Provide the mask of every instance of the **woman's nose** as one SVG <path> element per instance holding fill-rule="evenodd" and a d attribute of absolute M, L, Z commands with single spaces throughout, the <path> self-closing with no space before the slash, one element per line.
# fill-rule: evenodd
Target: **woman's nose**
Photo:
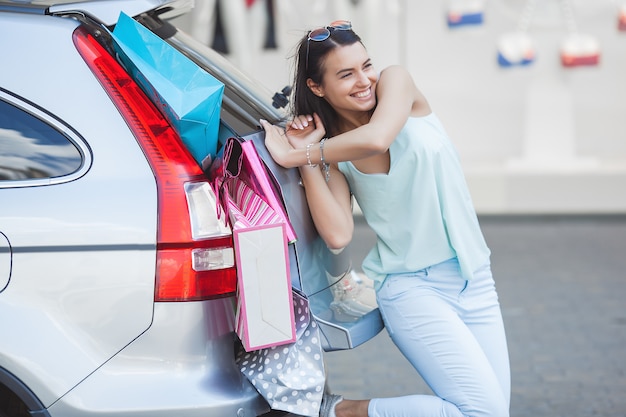
<path fill-rule="evenodd" d="M 369 85 L 370 83 L 370 81 L 368 75 L 365 71 L 359 71 L 358 76 L 358 81 L 359 85 Z"/>

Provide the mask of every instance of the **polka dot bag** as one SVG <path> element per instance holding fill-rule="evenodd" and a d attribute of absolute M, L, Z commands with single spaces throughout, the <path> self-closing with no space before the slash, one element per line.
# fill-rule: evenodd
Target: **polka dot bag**
<path fill-rule="evenodd" d="M 311 318 L 307 299 L 293 291 L 293 301 L 296 324 L 296 342 L 290 344 L 249 352 L 241 349 L 237 357 L 237 362 L 242 373 L 249 379 L 256 389 L 267 401 L 272 409 L 285 411 L 296 414 L 313 417 L 318 416 L 325 383 L 325 374 L 319 328 L 316 322 Z"/>

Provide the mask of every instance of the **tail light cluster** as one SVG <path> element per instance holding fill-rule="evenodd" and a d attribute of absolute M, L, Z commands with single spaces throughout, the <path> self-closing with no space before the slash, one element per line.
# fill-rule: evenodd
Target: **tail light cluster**
<path fill-rule="evenodd" d="M 144 152 L 152 168 L 157 182 L 158 198 L 157 264 L 155 294 L 155 301 L 189 301 L 202 300 L 232 295 L 236 289 L 236 275 L 233 250 L 232 235 L 218 218 L 215 195 L 207 178 L 182 142 L 179 136 L 155 106 L 117 61 L 109 54 L 87 30 L 79 27 L 74 33 L 74 42 L 79 52 L 111 98 L 126 121 Z"/>

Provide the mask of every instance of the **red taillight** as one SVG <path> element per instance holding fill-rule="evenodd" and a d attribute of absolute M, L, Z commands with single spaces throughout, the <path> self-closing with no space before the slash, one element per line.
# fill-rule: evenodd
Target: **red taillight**
<path fill-rule="evenodd" d="M 232 295 L 236 289 L 236 274 L 234 266 L 203 261 L 212 252 L 219 254 L 232 252 L 232 236 L 228 235 L 213 238 L 193 239 L 190 206 L 185 188 L 208 182 L 201 169 L 187 150 L 178 135 L 159 111 L 116 60 L 82 27 L 73 32 L 74 42 L 79 52 L 111 98 L 128 124 L 143 150 L 151 166 L 157 181 L 158 205 L 157 263 L 155 301 L 186 301 L 207 299 Z"/>

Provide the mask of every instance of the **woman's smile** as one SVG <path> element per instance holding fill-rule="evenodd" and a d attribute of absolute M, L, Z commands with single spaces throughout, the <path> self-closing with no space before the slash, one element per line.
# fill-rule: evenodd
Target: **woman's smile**
<path fill-rule="evenodd" d="M 371 95 L 371 87 L 366 88 L 368 89 L 362 91 L 351 94 L 351 96 L 361 99 L 364 98 L 369 98 Z"/>

